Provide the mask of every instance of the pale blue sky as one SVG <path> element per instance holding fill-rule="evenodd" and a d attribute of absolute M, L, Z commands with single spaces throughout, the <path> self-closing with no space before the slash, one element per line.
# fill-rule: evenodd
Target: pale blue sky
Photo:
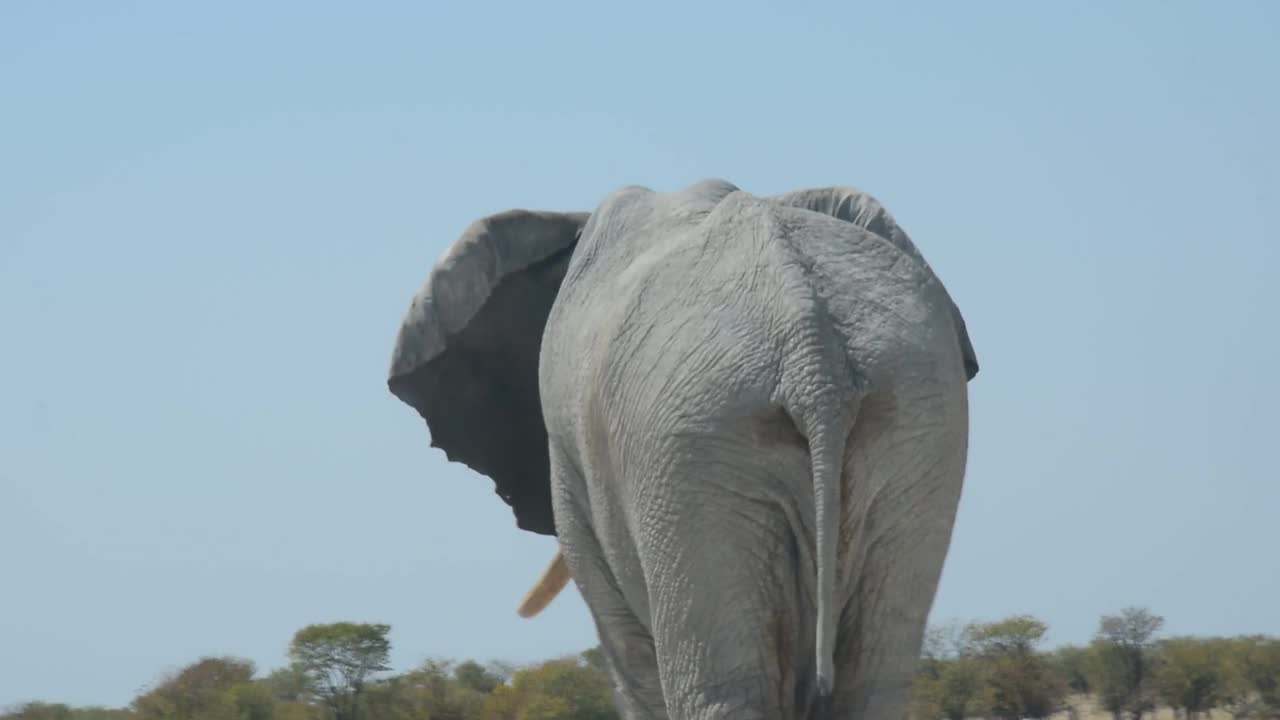
<path fill-rule="evenodd" d="M 593 645 L 593 629 L 574 591 L 534 621 L 518 620 L 513 607 L 552 553 L 552 540 L 520 532 L 487 481 L 429 449 L 423 423 L 384 389 L 396 324 L 433 261 L 474 217 L 515 206 L 588 210 L 607 191 L 631 183 L 667 190 L 713 175 L 760 194 L 839 182 L 874 192 L 910 232 L 963 308 L 984 369 L 972 388 L 971 470 L 934 618 L 988 619 L 1028 611 L 1050 622 L 1053 642 L 1086 640 L 1101 613 L 1139 603 L 1167 616 L 1169 633 L 1280 632 L 1280 494 L 1274 449 L 1280 408 L 1276 215 L 1280 199 L 1280 4 L 1271 1 L 1075 3 L 962 2 L 486 3 L 104 3 L 5 2 L 0 9 L 0 706 L 29 698 L 120 705 L 161 672 L 214 652 L 248 656 L 265 670 L 282 664 L 290 634 L 306 623 L 344 619 L 391 623 L 398 669 L 431 655 L 532 660 Z"/>

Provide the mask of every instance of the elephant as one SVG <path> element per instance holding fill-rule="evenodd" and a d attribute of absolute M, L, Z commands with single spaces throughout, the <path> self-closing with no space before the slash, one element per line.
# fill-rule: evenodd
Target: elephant
<path fill-rule="evenodd" d="M 667 193 L 631 185 L 612 191 L 590 212 L 513 209 L 474 220 L 432 268 L 399 326 L 387 382 L 391 392 L 425 419 L 433 447 L 490 479 L 523 531 L 557 537 L 557 553 L 519 610 L 534 615 L 572 579 L 590 612 L 623 717 L 704 720 L 724 718 L 901 720 L 949 545 L 965 474 L 969 441 L 968 386 L 980 369 L 959 308 L 914 244 L 875 198 L 852 186 L 821 187 L 758 197 L 723 179 L 707 179 Z"/>

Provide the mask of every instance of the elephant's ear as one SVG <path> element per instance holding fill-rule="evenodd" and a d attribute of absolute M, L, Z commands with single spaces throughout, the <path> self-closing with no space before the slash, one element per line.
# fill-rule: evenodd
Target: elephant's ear
<path fill-rule="evenodd" d="M 833 187 L 807 189 L 774 196 L 768 199 L 775 203 L 802 208 L 832 216 L 859 226 L 884 238 L 928 268 L 929 266 L 918 249 L 889 213 L 874 197 L 856 188 L 837 186 Z M 948 293 L 954 320 L 958 333 L 967 379 L 971 380 L 978 374 L 979 366 L 962 314 Z"/>
<path fill-rule="evenodd" d="M 388 379 L 389 391 L 419 413 L 429 428 L 432 446 L 443 450 L 450 461 L 458 461 L 494 480 L 496 493 L 512 508 L 519 528 L 540 534 L 555 535 L 550 496 L 548 445 L 538 389 L 538 363 L 544 327 L 588 213 L 560 213 L 513 210 L 476 220 L 437 262 L 411 304 L 399 330 Z"/>

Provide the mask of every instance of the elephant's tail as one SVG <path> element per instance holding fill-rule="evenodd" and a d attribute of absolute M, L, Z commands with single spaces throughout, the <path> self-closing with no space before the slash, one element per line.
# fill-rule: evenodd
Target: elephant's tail
<path fill-rule="evenodd" d="M 517 611 L 522 618 L 531 618 L 539 613 L 548 606 L 567 584 L 570 578 L 570 573 L 561 552 L 558 549 L 542 575 L 521 601 Z"/>
<path fill-rule="evenodd" d="M 812 471 L 815 508 L 815 538 L 817 586 L 816 669 L 816 690 L 815 707 L 812 716 L 816 720 L 828 720 L 833 713 L 834 667 L 838 611 L 836 585 L 837 555 L 842 503 L 841 492 L 844 457 L 849 427 L 839 420 L 842 414 L 832 413 L 830 417 L 816 417 L 808 438 Z"/>

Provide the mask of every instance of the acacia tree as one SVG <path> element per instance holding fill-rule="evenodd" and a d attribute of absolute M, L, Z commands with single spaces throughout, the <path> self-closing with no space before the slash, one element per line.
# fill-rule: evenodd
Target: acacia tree
<path fill-rule="evenodd" d="M 468 660 L 457 665 L 453 671 L 454 680 L 463 686 L 482 694 L 490 694 L 498 685 L 503 683 L 503 678 L 492 668 L 488 668 L 474 661 Z"/>
<path fill-rule="evenodd" d="M 1157 694 L 1165 704 L 1176 710 L 1181 710 L 1187 720 L 1194 720 L 1197 715 L 1208 712 L 1224 699 L 1226 675 L 1226 647 L 1220 640 L 1177 636 L 1164 640 L 1159 644 L 1158 661 L 1154 674 L 1154 687 Z"/>
<path fill-rule="evenodd" d="M 1102 616 L 1091 647 L 1091 682 L 1103 707 L 1119 720 L 1127 713 L 1137 720 L 1155 708 L 1153 684 L 1153 662 L 1156 635 L 1163 626 L 1164 619 L 1143 608 L 1127 607 L 1117 614 Z"/>
<path fill-rule="evenodd" d="M 984 674 L 982 666 L 975 657 L 966 655 L 948 658 L 939 662 L 935 667 L 935 675 L 925 675 L 915 688 L 928 716 L 948 720 L 965 720 L 981 709 Z"/>
<path fill-rule="evenodd" d="M 612 686 L 607 675 L 580 656 L 548 661 L 514 672 L 510 684 L 499 685 L 485 698 L 480 716 L 485 720 L 617 720 L 618 714 L 614 706 Z"/>
<path fill-rule="evenodd" d="M 70 706 L 64 703 L 53 703 L 33 701 L 22 704 L 5 712 L 0 712 L 0 720 L 131 720 L 135 717 L 130 710 L 122 708 L 111 708 L 99 706 Z"/>
<path fill-rule="evenodd" d="M 370 716 L 382 720 L 476 720 L 480 715 L 480 709 L 491 682 L 496 686 L 495 676 L 478 663 L 467 661 L 457 664 L 450 660 L 428 659 L 417 669 L 375 681 L 371 684 L 362 707 Z"/>
<path fill-rule="evenodd" d="M 953 621 L 927 627 L 922 650 L 922 659 L 911 692 L 911 716 L 924 719 L 966 720 L 979 709 L 984 678 L 982 665 L 975 655 L 971 637 L 973 626 L 966 626 Z"/>
<path fill-rule="evenodd" d="M 1087 648 L 1076 645 L 1064 645 L 1057 648 L 1051 656 L 1051 661 L 1071 691 L 1081 695 L 1090 695 L 1092 691 L 1088 670 L 1089 662 L 1089 652 Z"/>
<path fill-rule="evenodd" d="M 984 662 L 989 708 L 993 715 L 1010 720 L 1025 718 L 1045 718 L 1057 711 L 1068 689 L 1040 649 L 1048 629 L 1045 623 L 1030 615 L 1015 615 L 1000 621 L 975 625 L 971 631 L 972 643 Z"/>
<path fill-rule="evenodd" d="M 356 720 L 361 697 L 373 674 L 389 669 L 390 642 L 387 637 L 390 625 L 341 622 L 339 623 L 309 625 L 296 632 L 289 648 L 289 656 L 293 666 L 306 679 L 308 688 L 331 712 L 335 720 Z"/>
<path fill-rule="evenodd" d="M 72 708 L 64 703 L 49 703 L 37 701 L 33 701 L 24 704 L 13 710 L 0 715 L 0 720 L 71 720 L 74 716 Z"/>
<path fill-rule="evenodd" d="M 1249 635 L 1226 639 L 1226 667 L 1223 692 L 1225 708 L 1236 718 L 1280 718 L 1280 638 L 1260 635 Z"/>
<path fill-rule="evenodd" d="M 231 657 L 204 657 L 161 680 L 157 685 L 135 698 L 132 704 L 135 717 L 141 720 L 269 720 L 272 715 L 272 699 L 266 688 L 255 685 L 252 680 L 255 670 L 252 661 Z"/>

